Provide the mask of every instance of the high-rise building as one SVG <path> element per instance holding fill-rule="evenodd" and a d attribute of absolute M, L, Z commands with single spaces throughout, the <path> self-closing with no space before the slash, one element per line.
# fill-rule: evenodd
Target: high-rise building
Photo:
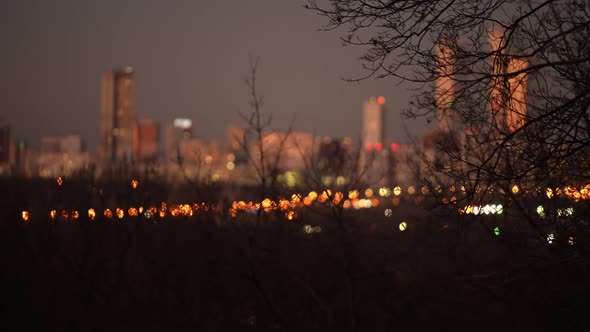
<path fill-rule="evenodd" d="M 437 74 L 438 76 L 435 82 L 435 92 L 436 114 L 439 131 L 448 132 L 453 129 L 454 116 L 452 108 L 453 107 L 455 90 L 453 77 L 455 57 L 452 52 L 452 48 L 448 44 L 448 40 L 443 39 L 438 42 L 436 46 L 438 63 L 437 64 Z"/>
<path fill-rule="evenodd" d="M 524 71 L 529 64 L 525 59 L 515 58 L 510 58 L 505 54 L 508 48 L 506 44 L 507 37 L 504 36 L 504 30 L 494 25 L 489 33 L 488 38 L 490 49 L 494 54 L 492 60 L 491 100 L 490 102 L 495 121 L 497 126 L 506 128 L 513 131 L 523 125 L 527 111 L 526 99 L 527 97 L 527 76 Z M 506 84 L 503 80 L 504 74 L 510 74 Z"/>
<path fill-rule="evenodd" d="M 133 156 L 133 128 L 135 124 L 135 83 L 134 72 L 131 67 L 125 67 L 127 68 L 110 70 L 104 73 L 102 77 L 101 92 L 101 129 L 100 156 L 103 161 L 116 162 L 127 162 L 132 160 Z"/>
<path fill-rule="evenodd" d="M 382 95 L 376 98 L 372 97 L 364 103 L 363 110 L 362 151 L 359 162 L 358 174 L 363 176 L 362 180 L 368 183 L 374 184 L 383 179 L 383 174 L 387 166 L 387 157 L 388 153 L 384 143 L 385 125 L 385 99 Z"/>
<path fill-rule="evenodd" d="M 364 103 L 363 112 L 363 121 L 362 140 L 364 149 L 369 150 L 382 150 L 384 145 L 385 118 L 385 99 L 382 95 L 376 98 L 372 97 Z"/>
<path fill-rule="evenodd" d="M 166 128 L 166 142 L 164 154 L 167 161 L 176 161 L 182 156 L 181 151 L 181 143 L 185 140 L 192 138 L 192 120 L 184 118 L 175 118 L 172 125 Z"/>
<path fill-rule="evenodd" d="M 159 125 L 157 122 L 149 120 L 142 120 L 137 123 L 134 128 L 134 157 L 136 161 L 143 162 L 155 162 L 158 160 L 159 148 Z"/>
<path fill-rule="evenodd" d="M 10 160 L 10 128 L 7 126 L 0 126 L 0 163 L 8 163 Z"/>
<path fill-rule="evenodd" d="M 526 97 L 527 93 L 527 77 L 526 73 L 522 72 L 528 65 L 527 60 L 514 58 L 509 61 L 507 72 L 510 73 L 519 73 L 508 78 L 508 88 L 509 102 L 507 103 L 506 118 L 506 126 L 510 131 L 514 131 L 523 125 L 527 111 Z"/>

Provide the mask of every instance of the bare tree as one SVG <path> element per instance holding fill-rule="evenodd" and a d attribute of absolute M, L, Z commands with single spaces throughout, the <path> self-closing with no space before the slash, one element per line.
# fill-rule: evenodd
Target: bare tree
<path fill-rule="evenodd" d="M 557 191 L 569 186 L 581 190 L 590 180 L 590 81 L 588 75 L 590 67 L 590 6 L 587 1 L 539 0 L 512 1 L 508 0 L 468 1 L 442 0 L 432 1 L 332 0 L 307 0 L 307 7 L 328 19 L 325 30 L 344 29 L 343 43 L 363 47 L 362 66 L 368 71 L 366 76 L 352 79 L 391 77 L 400 80 L 422 83 L 422 88 L 404 112 L 407 117 L 424 117 L 439 124 L 435 156 L 427 161 L 431 169 L 463 188 L 465 199 L 482 201 L 500 193 L 508 201 L 536 192 Z"/>
<path fill-rule="evenodd" d="M 292 125 L 282 134 L 271 129 L 272 116 L 263 113 L 264 99 L 259 93 L 257 89 L 256 77 L 259 63 L 257 59 L 250 62 L 250 71 L 249 75 L 245 80 L 248 87 L 251 100 L 250 103 L 251 112 L 248 114 L 240 114 L 242 118 L 246 123 L 246 129 L 244 133 L 241 137 L 235 137 L 240 147 L 245 153 L 250 165 L 254 171 L 254 175 L 259 189 L 258 196 L 260 203 L 269 196 L 275 197 L 279 192 L 278 176 L 281 170 L 281 163 L 284 158 L 284 154 L 286 146 L 292 135 Z M 271 138 L 276 138 L 276 140 L 271 142 Z M 260 217 L 262 209 L 258 211 Z"/>

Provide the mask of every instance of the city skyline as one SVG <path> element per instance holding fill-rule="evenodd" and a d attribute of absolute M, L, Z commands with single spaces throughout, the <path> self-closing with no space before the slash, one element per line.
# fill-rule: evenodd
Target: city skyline
<path fill-rule="evenodd" d="M 323 19 L 303 8 L 303 2 L 258 0 L 253 4 L 238 3 L 223 10 L 215 3 L 201 4 L 178 1 L 165 4 L 153 1 L 128 2 L 123 5 L 113 1 L 82 4 L 60 0 L 51 4 L 27 1 L 10 4 L 10 14 L 3 22 L 5 32 L 12 26 L 23 27 L 4 41 L 15 54 L 6 64 L 8 75 L 1 79 L 6 96 L 1 103 L 1 116 L 10 126 L 14 139 L 26 139 L 31 146 L 38 147 L 40 137 L 50 135 L 83 135 L 89 151 L 95 152 L 99 144 L 100 100 L 100 73 L 113 68 L 132 66 L 136 71 L 137 119 L 151 119 L 164 125 L 179 117 L 193 119 L 195 135 L 220 140 L 224 138 L 227 126 L 242 124 L 239 113 L 247 113 L 249 98 L 243 79 L 247 74 L 250 57 L 260 57 L 259 89 L 266 102 L 263 111 L 274 116 L 273 127 L 278 130 L 286 130 L 294 116 L 296 129 L 330 136 L 359 138 L 362 102 L 371 96 L 384 95 L 390 102 L 386 136 L 398 141 L 407 141 L 407 136 L 399 113 L 409 100 L 408 87 L 391 80 L 366 80 L 359 83 L 347 83 L 342 78 L 363 76 L 358 59 L 363 49 L 343 48 L 334 33 L 317 31 L 322 27 Z M 422 121 L 417 125 L 409 124 L 409 132 L 417 132 L 424 126 Z M 6 77 L 17 77 L 17 81 L 9 81 Z"/>

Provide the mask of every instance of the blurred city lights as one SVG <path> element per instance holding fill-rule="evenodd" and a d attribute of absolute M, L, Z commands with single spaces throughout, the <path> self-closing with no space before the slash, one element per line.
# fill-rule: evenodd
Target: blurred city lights
<path fill-rule="evenodd" d="M 128 212 L 127 212 L 130 217 L 137 217 L 139 214 L 137 209 L 133 207 L 132 207 L 128 209 Z"/>
<path fill-rule="evenodd" d="M 545 214 L 544 207 L 542 205 L 538 205 L 540 206 L 537 206 L 536 211 L 540 218 L 545 218 Z"/>
<path fill-rule="evenodd" d="M 551 199 L 554 196 L 553 191 L 551 188 L 546 188 L 546 194 L 547 198 Z"/>
<path fill-rule="evenodd" d="M 287 220 L 291 221 L 297 218 L 297 214 L 296 212 L 291 210 L 291 211 L 286 212 L 285 217 Z"/>
<path fill-rule="evenodd" d="M 306 234 L 321 233 L 322 231 L 322 230 L 321 226 L 314 226 L 316 227 L 309 225 L 305 225 L 304 224 L 303 229 Z"/>
<path fill-rule="evenodd" d="M 483 214 L 487 215 L 494 214 L 498 214 L 498 215 L 503 213 L 503 205 L 501 204 L 487 204 L 482 206 L 478 206 L 468 205 L 463 208 L 460 208 L 459 211 L 460 214 L 475 215 L 479 215 Z"/>
<path fill-rule="evenodd" d="M 406 222 L 404 221 L 402 221 L 399 225 L 399 229 L 400 231 L 404 231 L 406 230 L 408 226 Z"/>
<path fill-rule="evenodd" d="M 494 231 L 494 235 L 497 236 L 501 235 L 500 234 L 500 229 L 499 227 L 495 227 L 493 231 Z"/>
<path fill-rule="evenodd" d="M 391 193 L 391 190 L 389 188 L 385 187 L 381 187 L 380 189 L 379 187 L 379 196 L 382 197 L 389 197 Z"/>
<path fill-rule="evenodd" d="M 565 208 L 557 209 L 557 216 L 560 217 L 568 217 L 573 215 L 574 213 L 574 208 L 572 207 L 567 207 L 569 208 Z"/>
<path fill-rule="evenodd" d="M 429 192 L 429 190 L 427 186 L 423 186 L 421 190 L 421 191 L 423 195 L 427 195 Z"/>
<path fill-rule="evenodd" d="M 384 214 L 387 217 L 391 217 L 392 215 L 392 209 L 388 208 L 389 209 L 385 209 Z"/>

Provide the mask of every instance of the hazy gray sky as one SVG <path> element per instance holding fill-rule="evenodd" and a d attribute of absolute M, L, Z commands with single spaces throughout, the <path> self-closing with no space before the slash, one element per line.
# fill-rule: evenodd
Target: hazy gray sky
<path fill-rule="evenodd" d="M 20 0 L 4 4 L 0 15 L 2 53 L 0 87 L 0 116 L 12 126 L 13 137 L 26 139 L 34 146 L 38 146 L 40 137 L 47 135 L 81 134 L 91 152 L 95 150 L 99 138 L 100 86 L 101 73 L 109 68 L 130 65 L 136 69 L 136 114 L 138 119 L 154 119 L 164 127 L 176 117 L 192 118 L 197 136 L 225 140 L 227 126 L 240 123 L 238 112 L 248 112 L 248 94 L 244 79 L 249 71 L 249 55 L 260 56 L 259 90 L 266 100 L 264 111 L 273 114 L 275 129 L 284 129 L 295 115 L 295 129 L 315 132 L 319 135 L 360 137 L 362 102 L 374 94 L 387 97 L 387 136 L 397 141 L 408 141 L 401 123 L 400 111 L 408 102 L 410 94 L 406 86 L 397 86 L 393 80 L 367 80 L 359 84 L 345 83 L 342 78 L 360 74 L 361 49 L 341 46 L 338 32 L 319 32 L 325 19 L 303 8 L 303 0 L 201 1 L 157 0 L 59 0 L 45 1 Z M 417 133 L 418 123 L 408 123 L 411 129 Z"/>

